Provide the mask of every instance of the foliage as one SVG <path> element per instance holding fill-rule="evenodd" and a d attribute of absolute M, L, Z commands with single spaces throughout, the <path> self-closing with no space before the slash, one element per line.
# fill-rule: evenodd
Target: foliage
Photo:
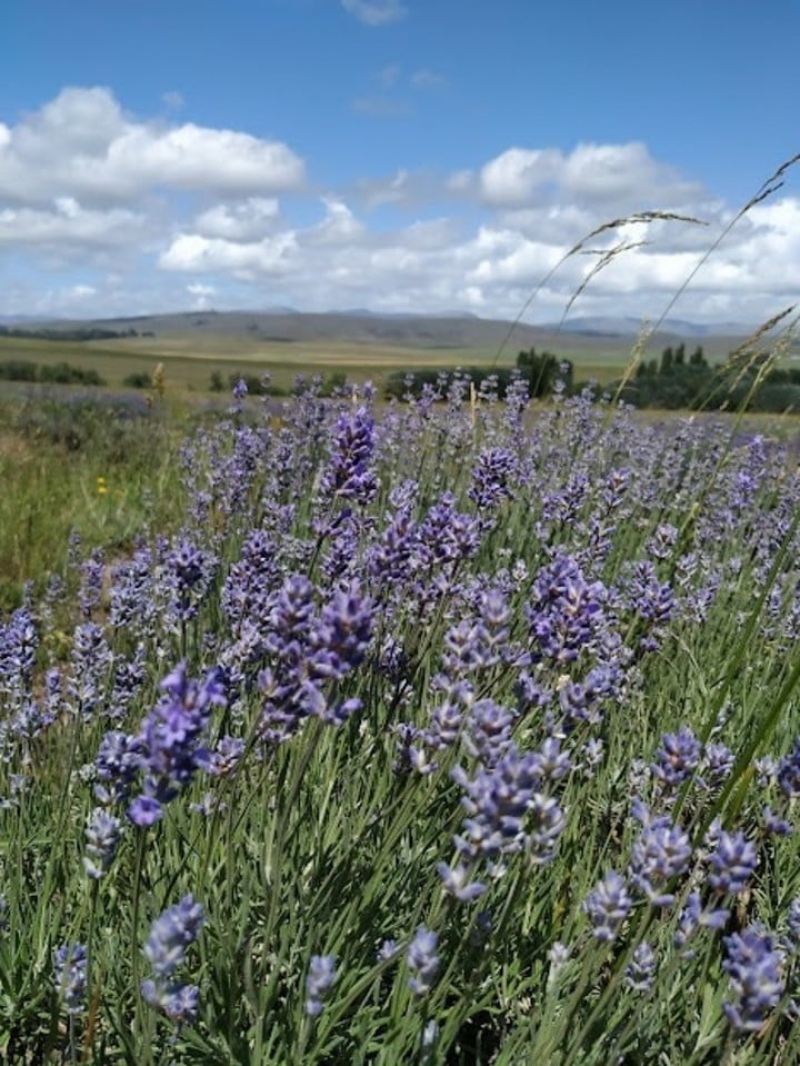
<path fill-rule="evenodd" d="M 620 399 L 634 406 L 644 408 L 712 410 L 729 409 L 777 413 L 800 409 L 800 368 L 770 365 L 770 353 L 763 353 L 742 371 L 734 361 L 712 367 L 708 364 L 701 346 L 697 346 L 687 360 L 685 346 L 682 342 L 674 350 L 672 346 L 665 347 L 660 358 L 640 363 L 635 378 L 620 389 Z M 610 387 L 613 392 L 620 386 L 619 382 Z"/>
<path fill-rule="evenodd" d="M 101 386 L 106 384 L 97 371 L 73 366 L 65 362 L 40 365 L 25 360 L 7 360 L 0 363 L 0 379 L 12 381 L 35 382 L 46 384 L 79 384 L 87 386 Z"/>
<path fill-rule="evenodd" d="M 176 475 L 186 504 L 172 529 L 152 523 L 120 558 L 72 543 L 64 572 L 0 622 L 0 896 L 0 1053 L 10 1062 L 432 1064 L 784 1062 L 797 1041 L 800 923 L 796 797 L 800 796 L 800 607 L 796 572 L 800 495 L 796 458 L 786 447 L 703 418 L 644 426 L 629 413 L 556 391 L 552 406 L 527 419 L 527 383 L 517 374 L 500 403 L 495 382 L 470 395 L 466 377 L 450 379 L 444 405 L 424 396 L 376 411 L 373 391 L 328 401 L 314 384 L 286 405 L 280 426 L 253 421 L 238 388 L 224 420 L 184 441 Z"/>
<path fill-rule="evenodd" d="M 0 336 L 27 339 L 34 339 L 58 342 L 80 342 L 135 337 L 139 335 L 135 329 L 117 330 L 101 327 L 88 327 L 28 328 L 9 326 L 0 326 Z"/>

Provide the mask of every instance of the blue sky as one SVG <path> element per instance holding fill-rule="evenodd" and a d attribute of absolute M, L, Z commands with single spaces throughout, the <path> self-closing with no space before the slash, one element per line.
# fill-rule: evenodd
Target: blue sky
<path fill-rule="evenodd" d="M 0 58 L 0 313 L 94 315 L 202 307 L 261 307 L 286 303 L 305 309 L 358 307 L 428 311 L 461 309 L 489 316 L 512 316 L 535 284 L 579 238 L 600 223 L 645 208 L 700 216 L 708 227 L 658 223 L 604 235 L 606 249 L 616 240 L 652 242 L 623 256 L 588 288 L 575 313 L 656 316 L 721 227 L 780 163 L 800 150 L 800 7 L 792 0 L 756 5 L 739 0 L 679 0 L 668 5 L 585 2 L 538 4 L 525 0 L 237 0 L 186 3 L 182 0 L 6 0 Z M 675 310 L 686 318 L 755 320 L 791 303 L 800 273 L 800 166 L 780 192 L 735 229 Z M 555 318 L 592 261 L 569 260 L 530 308 L 531 321 Z"/>

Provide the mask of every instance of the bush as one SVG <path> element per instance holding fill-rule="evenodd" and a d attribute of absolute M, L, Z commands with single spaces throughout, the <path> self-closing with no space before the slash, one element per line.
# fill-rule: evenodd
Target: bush
<path fill-rule="evenodd" d="M 79 384 L 87 386 L 102 386 L 106 383 L 95 370 L 88 370 L 70 365 L 65 362 L 52 365 L 42 365 L 39 369 L 39 382 L 53 384 Z"/>
<path fill-rule="evenodd" d="M 36 364 L 30 362 L 17 360 L 8 360 L 0 363 L 0 379 L 13 381 L 34 382 L 38 380 L 38 368 Z"/>

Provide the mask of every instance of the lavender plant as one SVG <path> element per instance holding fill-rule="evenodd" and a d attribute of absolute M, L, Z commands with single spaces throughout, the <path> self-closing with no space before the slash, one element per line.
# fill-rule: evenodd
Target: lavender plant
<path fill-rule="evenodd" d="M 469 380 L 460 376 L 410 402 L 378 408 L 373 392 L 324 400 L 313 382 L 285 407 L 280 428 L 252 421 L 241 389 L 225 421 L 186 440 L 182 459 L 194 496 L 175 531 L 153 530 L 113 562 L 73 541 L 67 579 L 0 622 L 0 976 L 0 1050 L 14 1061 L 222 1063 L 433 1062 L 475 1064 L 790 1062 L 800 1011 L 797 803 L 800 787 L 800 610 L 795 563 L 800 546 L 800 478 L 788 448 L 726 444 L 725 424 L 703 419 L 642 425 L 630 412 L 582 394 L 531 414 L 520 381 L 501 403 L 490 382 L 469 400 Z"/>

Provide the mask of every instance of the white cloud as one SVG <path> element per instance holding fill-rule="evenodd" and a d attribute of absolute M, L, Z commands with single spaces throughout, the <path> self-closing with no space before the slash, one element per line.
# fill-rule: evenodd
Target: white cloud
<path fill-rule="evenodd" d="M 284 143 L 263 140 L 241 131 L 208 128 L 189 123 L 178 125 L 137 121 L 126 116 L 108 88 L 67 88 L 39 111 L 29 115 L 0 138 L 0 197 L 27 204 L 67 195 L 89 203 L 110 202 L 140 197 L 159 189 L 202 192 L 231 196 L 268 195 L 301 188 L 306 178 L 302 160 Z"/>
<path fill-rule="evenodd" d="M 200 214 L 194 221 L 194 229 L 202 236 L 213 238 L 222 238 L 235 241 L 247 241 L 262 237 L 273 230 L 279 217 L 279 204 L 275 198 L 250 198 L 237 204 L 220 203 Z"/>
<path fill-rule="evenodd" d="M 400 0 L 342 0 L 342 5 L 345 10 L 369 26 L 379 26 L 400 20 L 406 16 L 408 9 Z"/>
<path fill-rule="evenodd" d="M 567 152 L 555 146 L 514 146 L 487 160 L 464 159 L 465 166 L 447 173 L 398 167 L 391 172 L 354 175 L 349 186 L 321 189 L 306 178 L 304 164 L 289 146 L 237 131 L 128 115 L 108 89 L 67 89 L 38 110 L 0 128 L 0 313 L 108 315 L 197 307 L 255 307 L 278 301 L 313 310 L 358 306 L 389 311 L 473 310 L 487 316 L 514 317 L 533 289 L 573 245 L 598 225 L 637 210 L 659 208 L 707 218 L 708 228 L 658 220 L 599 235 L 591 247 L 608 250 L 618 239 L 649 242 L 647 246 L 623 255 L 592 279 L 575 313 L 657 317 L 736 209 L 650 154 L 645 144 L 579 144 Z M 800 198 L 789 195 L 789 184 L 779 195 L 752 208 L 697 275 L 675 311 L 682 317 L 760 319 L 798 298 L 800 270 Z M 577 255 L 564 263 L 535 299 L 527 318 L 556 320 L 597 259 Z M 384 76 L 408 87 L 408 75 L 384 67 Z"/>
<path fill-rule="evenodd" d="M 697 198 L 700 192 L 698 185 L 681 180 L 672 169 L 654 161 L 642 143 L 620 145 L 579 144 L 567 155 L 555 148 L 533 149 L 513 147 L 484 165 L 480 173 L 480 189 L 486 204 L 502 207 L 523 207 L 550 202 L 557 198 L 570 198 L 575 201 L 609 205 L 639 202 L 640 207 L 654 196 L 673 202 L 686 198 Z"/>
<path fill-rule="evenodd" d="M 231 272 L 235 277 L 247 280 L 254 280 L 258 277 L 285 273 L 294 262 L 297 241 L 293 232 L 288 231 L 274 237 L 251 243 L 234 242 L 222 238 L 210 239 L 194 234 L 180 233 L 159 259 L 159 264 L 164 270 L 194 273 Z"/>
<path fill-rule="evenodd" d="M 84 209 L 71 197 L 58 198 L 52 206 L 45 208 L 0 208 L 0 247 L 23 247 L 45 249 L 57 246 L 71 249 L 74 254 L 97 248 L 109 249 L 140 241 L 146 230 L 146 219 L 142 214 L 126 209 L 98 210 Z"/>
<path fill-rule="evenodd" d="M 207 310 L 213 306 L 213 298 L 216 294 L 217 290 L 215 286 L 194 282 L 186 285 L 186 291 L 190 298 L 191 310 Z"/>
<path fill-rule="evenodd" d="M 323 202 L 326 210 L 326 216 L 318 226 L 308 231 L 308 238 L 316 243 L 341 246 L 361 239 L 366 233 L 366 229 L 344 202 L 331 198 L 325 198 Z"/>

